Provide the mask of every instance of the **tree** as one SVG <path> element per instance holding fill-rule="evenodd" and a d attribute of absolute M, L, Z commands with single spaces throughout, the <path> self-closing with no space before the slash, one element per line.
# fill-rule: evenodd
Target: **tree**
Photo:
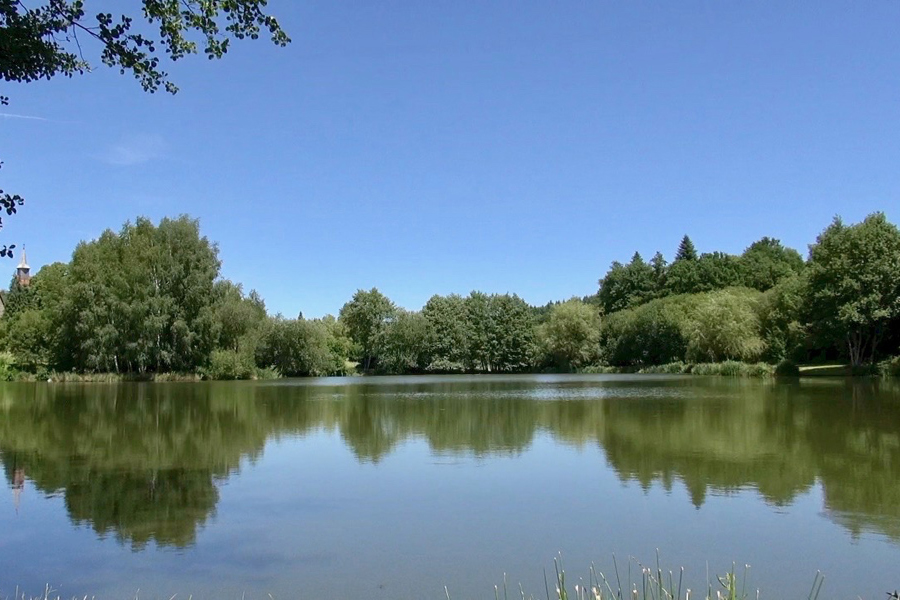
<path fill-rule="evenodd" d="M 488 295 L 474 290 L 465 300 L 468 356 L 467 363 L 471 368 L 487 372 L 512 372 L 524 370 L 531 365 L 535 348 L 535 330 L 532 312 L 527 303 L 516 295 Z"/>
<path fill-rule="evenodd" d="M 266 317 L 265 305 L 254 290 L 248 298 L 243 293 L 242 286 L 227 280 L 221 280 L 214 283 L 214 293 L 215 299 L 213 304 L 214 318 L 214 330 L 213 334 L 216 339 L 216 346 L 221 349 L 239 351 L 249 335 L 260 327 Z"/>
<path fill-rule="evenodd" d="M 122 372 L 144 372 L 188 371 L 206 363 L 214 344 L 214 282 L 220 270 L 216 246 L 200 235 L 198 222 L 184 216 L 177 219 L 163 219 L 157 227 L 145 218 L 126 224 L 118 234 L 108 230 L 95 241 L 79 244 L 74 253 L 69 271 L 71 301 L 67 318 L 74 324 L 72 355 L 76 366 L 81 369 Z"/>
<path fill-rule="evenodd" d="M 427 333 L 426 344 L 429 358 L 428 371 L 463 371 L 468 351 L 468 339 L 466 333 L 466 302 L 461 296 L 454 294 L 447 296 L 433 295 L 421 310 L 427 322 Z"/>
<path fill-rule="evenodd" d="M 766 359 L 773 363 L 783 359 L 802 360 L 807 334 L 802 322 L 807 281 L 804 277 L 796 275 L 781 280 L 773 287 L 765 292 L 761 300 L 761 310 L 760 315 L 762 332 L 766 345 Z"/>
<path fill-rule="evenodd" d="M 657 277 L 653 266 L 647 264 L 638 252 L 635 252 L 630 262 L 626 266 L 618 262 L 613 262 L 609 271 L 599 283 L 598 297 L 604 313 L 608 314 L 645 303 L 653 298 L 657 291 Z"/>
<path fill-rule="evenodd" d="M 741 260 L 744 276 L 744 285 L 761 291 L 765 291 L 774 287 L 782 280 L 798 274 L 803 270 L 804 262 L 800 254 L 796 250 L 783 246 L 778 239 L 764 237 L 749 246 L 741 256 Z"/>
<path fill-rule="evenodd" d="M 44 5 L 29 7 L 19 0 L 0 0 L 0 79 L 9 82 L 29 82 L 61 75 L 69 77 L 90 71 L 91 66 L 83 55 L 92 49 L 88 42 L 97 44 L 100 62 L 123 73 L 130 72 L 147 92 L 155 92 L 161 86 L 171 93 L 177 92 L 177 87 L 160 67 L 160 52 L 173 62 L 202 50 L 209 59 L 220 58 L 227 52 L 231 39 L 257 38 L 265 29 L 275 45 L 284 46 L 291 41 L 275 18 L 265 13 L 266 0 L 142 0 L 142 15 L 148 26 L 158 27 L 158 38 L 133 30 L 135 18 L 123 14 L 116 18 L 110 13 L 99 12 L 92 20 L 86 16 L 83 0 L 51 0 Z M 0 190 L 0 209 L 11 215 L 24 203 L 23 197 Z M 0 256 L 10 256 L 15 244 L 0 247 Z M 0 95 L 0 105 L 8 105 L 8 97 Z M 195 34 L 201 41 L 190 39 Z"/>
<path fill-rule="evenodd" d="M 600 336 L 600 351 L 603 359 L 609 364 L 624 366 L 638 366 L 664 364 L 684 360 L 687 346 L 684 332 L 694 296 L 678 296 L 658 299 L 638 307 L 616 313 L 604 319 L 601 325 Z"/>
<path fill-rule="evenodd" d="M 597 309 L 574 298 L 566 302 L 553 306 L 548 319 L 540 328 L 540 337 L 542 345 L 552 361 L 559 367 L 569 370 L 590 364 L 597 356 L 599 347 L 600 327 L 600 317 Z"/>
<path fill-rule="evenodd" d="M 277 317 L 270 320 L 264 328 L 256 353 L 257 364 L 264 368 L 273 368 L 285 376 L 320 376 L 332 374 L 333 365 L 328 328 L 320 321 L 308 321 L 300 319 L 290 320 Z"/>
<path fill-rule="evenodd" d="M 399 310 L 394 318 L 384 330 L 380 343 L 379 366 L 380 370 L 387 373 L 398 374 L 423 371 L 428 365 L 427 346 L 426 342 L 428 334 L 428 322 L 421 312 L 414 312 Z"/>
<path fill-rule="evenodd" d="M 698 293 L 717 290 L 733 286 L 741 286 L 744 281 L 744 274 L 741 261 L 738 257 L 720 252 L 703 253 L 696 260 L 676 260 L 667 270 L 666 284 L 668 292 L 672 294 Z"/>
<path fill-rule="evenodd" d="M 816 243 L 811 246 L 808 264 L 808 302 L 810 324 L 817 332 L 826 333 L 836 342 L 841 340 L 846 346 L 852 365 L 857 366 L 866 361 L 874 361 L 878 344 L 892 320 L 900 317 L 900 232 L 895 225 L 889 223 L 882 212 L 870 214 L 862 223 L 847 226 L 837 217 L 817 238 Z"/>
<path fill-rule="evenodd" d="M 651 260 L 650 265 L 653 270 L 657 294 L 659 295 L 664 292 L 666 282 L 667 266 L 667 262 L 661 252 L 657 251 Z"/>
<path fill-rule="evenodd" d="M 147 92 L 155 92 L 161 86 L 173 94 L 178 90 L 161 68 L 158 47 L 174 62 L 201 49 L 208 58 L 221 58 L 228 50 L 231 39 L 258 38 L 264 28 L 274 44 L 284 46 L 291 41 L 275 18 L 263 12 L 267 0 L 142 0 L 143 17 L 149 25 L 158 27 L 159 37 L 155 38 L 133 30 L 135 18 L 124 14 L 115 19 L 111 13 L 98 13 L 92 20 L 86 17 L 83 0 L 51 0 L 46 5 L 29 8 L 18 0 L 0 0 L 0 75 L 5 81 L 28 82 L 60 75 L 70 77 L 92 69 L 82 53 L 88 41 L 99 43 L 101 63 L 133 75 Z M 193 33 L 202 38 L 200 43 L 189 38 Z"/>
<path fill-rule="evenodd" d="M 363 365 L 363 370 L 369 370 L 374 364 L 378 357 L 378 345 L 389 322 L 395 317 L 397 310 L 396 306 L 375 287 L 368 291 L 358 290 L 350 301 L 345 304 L 340 310 L 339 317 L 347 329 L 347 333 L 357 347 L 357 357 Z"/>
<path fill-rule="evenodd" d="M 677 250 L 675 258 L 675 262 L 682 261 L 690 261 L 697 260 L 698 254 L 693 243 L 687 234 L 682 239 Z"/>
<path fill-rule="evenodd" d="M 753 290 L 739 289 L 721 290 L 698 296 L 696 308 L 692 312 L 688 332 L 687 359 L 694 362 L 715 362 L 727 360 L 740 360 L 748 362 L 759 360 L 766 348 L 759 316 L 760 293 Z"/>
<path fill-rule="evenodd" d="M 536 334 L 531 307 L 522 299 L 516 295 L 503 294 L 494 296 L 492 300 L 495 327 L 493 343 L 494 355 L 494 366 L 498 371 L 515 372 L 527 370 L 532 366 L 536 350 Z"/>

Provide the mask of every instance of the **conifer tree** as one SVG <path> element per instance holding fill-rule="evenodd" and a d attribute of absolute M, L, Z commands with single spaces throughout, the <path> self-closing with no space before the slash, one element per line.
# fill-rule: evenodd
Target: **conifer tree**
<path fill-rule="evenodd" d="M 685 235 L 682 239 L 679 245 L 675 258 L 675 262 L 682 260 L 688 260 L 690 261 L 697 260 L 698 255 L 694 245 L 688 235 Z"/>

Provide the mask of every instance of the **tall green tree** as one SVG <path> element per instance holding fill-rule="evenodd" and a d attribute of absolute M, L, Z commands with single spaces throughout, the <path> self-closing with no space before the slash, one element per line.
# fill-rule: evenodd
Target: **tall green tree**
<path fill-rule="evenodd" d="M 265 304 L 254 290 L 249 297 L 244 295 L 241 285 L 227 280 L 220 280 L 215 282 L 213 307 L 214 329 L 213 334 L 218 348 L 238 351 L 243 343 L 250 335 L 261 327 L 266 318 L 266 311 Z"/>
<path fill-rule="evenodd" d="M 682 239 L 676 252 L 675 258 L 675 262 L 682 261 L 690 261 L 697 260 L 698 254 L 692 241 L 688 235 L 685 235 Z"/>
<path fill-rule="evenodd" d="M 686 356 L 689 361 L 698 362 L 716 362 L 728 360 L 737 360 L 752 362 L 759 360 L 766 349 L 759 314 L 759 304 L 761 297 L 759 292 L 742 288 L 720 290 L 697 296 L 697 304 L 691 313 L 687 331 L 688 346 Z"/>
<path fill-rule="evenodd" d="M 608 314 L 621 310 L 639 305 L 652 299 L 657 294 L 657 276 L 654 267 L 646 263 L 638 252 L 635 252 L 630 262 L 626 265 L 616 262 L 612 263 L 611 268 L 599 283 L 598 298 L 604 312 Z"/>
<path fill-rule="evenodd" d="M 367 371 L 373 367 L 378 358 L 379 344 L 386 328 L 396 315 L 397 307 L 375 287 L 368 291 L 359 290 L 354 294 L 353 298 L 342 307 L 339 314 L 339 319 L 345 326 L 349 336 L 356 346 L 356 356 L 363 365 L 363 369 Z"/>
<path fill-rule="evenodd" d="M 657 295 L 663 294 L 665 289 L 668 264 L 662 253 L 657 251 L 651 260 L 650 265 L 653 271 L 655 284 Z"/>
<path fill-rule="evenodd" d="M 808 303 L 810 324 L 816 331 L 845 346 L 852 365 L 859 365 L 875 359 L 878 345 L 892 321 L 900 316 L 900 230 L 888 221 L 882 212 L 870 214 L 860 223 L 848 226 L 837 217 L 817 238 L 816 243 L 811 246 L 808 264 Z"/>
<path fill-rule="evenodd" d="M 399 374 L 421 372 L 428 366 L 429 362 L 427 342 L 429 323 L 421 312 L 406 311 L 401 309 L 384 330 L 379 346 L 379 369 L 386 373 Z"/>
<path fill-rule="evenodd" d="M 714 252 L 703 254 L 693 260 L 684 259 L 675 261 L 668 269 L 666 276 L 666 288 L 669 294 L 682 294 L 706 292 L 733 286 L 741 286 L 744 281 L 743 265 L 738 257 L 720 252 Z"/>
<path fill-rule="evenodd" d="M 596 308 L 574 298 L 566 302 L 553 306 L 548 319 L 540 328 L 540 340 L 545 352 L 549 355 L 550 360 L 559 368 L 570 370 L 585 366 L 593 362 L 598 357 L 600 332 L 600 315 Z"/>
<path fill-rule="evenodd" d="M 183 217 L 176 219 L 163 219 L 158 226 L 141 217 L 133 224 L 127 223 L 118 234 L 108 231 L 95 241 L 80 244 L 73 255 L 69 273 L 71 303 L 70 308 L 76 342 L 73 354 L 77 366 L 82 369 L 122 372 L 138 372 L 189 371 L 206 362 L 214 345 L 214 284 L 220 266 L 216 247 L 200 234 L 198 221 Z"/>
<path fill-rule="evenodd" d="M 265 325 L 256 351 L 257 364 L 264 368 L 273 368 L 283 375 L 290 376 L 321 376 L 334 374 L 335 363 L 333 359 L 329 329 L 323 322 L 300 319 L 285 319 L 277 316 Z"/>
<path fill-rule="evenodd" d="M 468 353 L 468 342 L 466 324 L 466 301 L 456 293 L 446 296 L 435 295 L 430 298 L 422 309 L 422 313 L 427 323 L 427 337 L 426 342 L 429 359 L 428 370 L 441 372 L 448 371 L 463 371 Z"/>
<path fill-rule="evenodd" d="M 774 287 L 782 280 L 797 275 L 803 270 L 804 264 L 803 258 L 796 250 L 783 246 L 779 240 L 767 237 L 763 237 L 749 246 L 741 255 L 741 259 L 744 281 L 744 285 L 761 291 L 765 291 Z"/>
<path fill-rule="evenodd" d="M 467 361 L 470 368 L 486 372 L 513 372 L 525 370 L 532 364 L 535 352 L 535 329 L 532 311 L 526 302 L 516 295 L 488 295 L 474 290 L 465 300 L 468 356 Z"/>

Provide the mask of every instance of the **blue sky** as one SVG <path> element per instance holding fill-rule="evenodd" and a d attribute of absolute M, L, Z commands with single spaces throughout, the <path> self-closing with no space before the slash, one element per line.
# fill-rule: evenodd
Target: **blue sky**
<path fill-rule="evenodd" d="M 203 233 L 219 244 L 223 276 L 260 291 L 272 313 L 335 314 L 356 289 L 376 286 L 401 306 L 417 310 L 433 293 L 514 292 L 534 304 L 593 293 L 611 261 L 660 250 L 670 259 L 685 232 L 701 251 L 739 252 L 761 236 L 773 236 L 803 252 L 837 213 L 852 223 L 879 209 L 897 223 L 900 204 L 900 2 L 448 2 L 301 2 L 270 0 L 270 7 L 294 41 L 283 50 L 261 40 L 238 42 L 221 62 L 194 56 L 166 67 L 181 90 L 177 95 L 143 93 L 136 81 L 96 63 L 95 72 L 71 79 L 1 85 L 11 102 L 0 119 L 0 186 L 28 199 L 18 215 L 4 218 L 3 243 L 26 243 L 32 268 L 69 258 L 76 244 L 142 214 L 155 219 L 185 213 L 200 219 Z"/>

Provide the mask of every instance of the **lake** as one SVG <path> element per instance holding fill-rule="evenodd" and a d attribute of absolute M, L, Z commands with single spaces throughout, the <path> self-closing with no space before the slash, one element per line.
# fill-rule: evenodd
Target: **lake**
<path fill-rule="evenodd" d="M 89 595 L 100 599 L 179 598 L 446 598 L 491 598 L 504 577 L 537 597 L 544 597 L 544 569 L 552 578 L 554 558 L 560 555 L 570 582 L 587 577 L 591 563 L 612 578 L 615 556 L 622 581 L 640 569 L 637 561 L 655 565 L 657 548 L 665 569 L 685 568 L 685 584 L 701 599 L 710 576 L 750 564 L 750 586 L 767 598 L 806 598 L 817 569 L 826 575 L 822 598 L 879 598 L 900 586 L 900 387 L 896 382 L 828 380 L 775 382 L 675 376 L 463 376 L 325 379 L 173 384 L 0 384 L 0 458 L 5 476 L 0 501 L 0 597 L 42 593 L 48 583 L 64 597 Z"/>

